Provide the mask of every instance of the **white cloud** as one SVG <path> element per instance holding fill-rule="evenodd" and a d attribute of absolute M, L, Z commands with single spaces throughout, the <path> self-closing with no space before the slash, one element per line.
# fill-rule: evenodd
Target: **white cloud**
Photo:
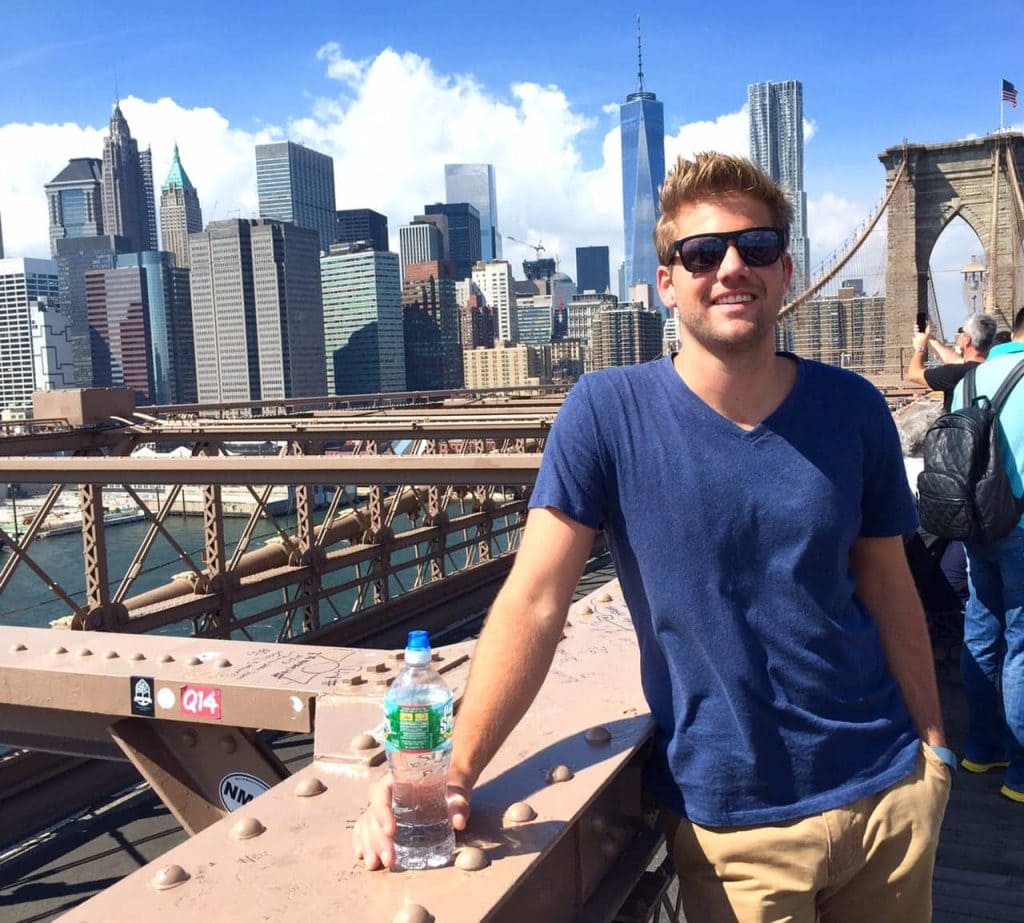
<path fill-rule="evenodd" d="M 445 162 L 489 162 L 495 165 L 500 231 L 531 242 L 543 241 L 548 256 L 560 256 L 563 270 L 574 276 L 574 247 L 607 244 L 611 249 L 613 273 L 622 257 L 622 220 L 619 135 L 617 126 L 600 133 L 618 107 L 610 104 L 592 118 L 578 112 L 560 87 L 522 81 L 497 94 L 468 74 L 440 74 L 424 56 L 387 48 L 368 61 L 351 61 L 333 41 L 317 51 L 327 77 L 344 85 L 343 91 L 313 99 L 306 114 L 284 125 L 267 125 L 253 132 L 234 126 L 226 115 L 211 108 L 186 108 L 168 97 L 150 101 L 129 97 L 121 105 L 135 138 L 153 150 L 157 194 L 168 169 L 174 142 L 179 143 L 183 164 L 200 193 L 205 220 L 257 214 L 254 144 L 289 137 L 334 157 L 338 208 L 371 207 L 388 215 L 393 248 L 397 249 L 397 227 L 422 211 L 424 204 L 443 200 Z M 74 156 L 101 156 L 106 113 L 101 113 L 97 125 L 0 125 L 0 208 L 8 254 L 42 256 L 49 254 L 44 185 Z M 745 155 L 749 149 L 746 107 L 715 119 L 684 124 L 666 138 L 667 165 L 679 155 L 714 149 Z M 849 227 L 867 211 L 841 208 L 838 198 L 811 212 L 812 241 L 840 236 L 844 219 Z M 506 240 L 505 253 L 517 270 L 532 251 Z M 601 155 L 584 158 L 583 151 L 598 147 Z M 813 136 L 813 121 L 804 128 Z"/>

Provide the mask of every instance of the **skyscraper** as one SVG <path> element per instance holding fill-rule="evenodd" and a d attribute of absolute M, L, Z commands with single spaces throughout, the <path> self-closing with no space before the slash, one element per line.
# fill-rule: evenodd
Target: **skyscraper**
<path fill-rule="evenodd" d="M 399 248 L 402 271 L 407 266 L 435 262 L 446 259 L 446 250 L 443 230 L 438 227 L 436 222 L 430 222 L 416 218 L 411 224 L 399 226 Z"/>
<path fill-rule="evenodd" d="M 189 268 L 190 262 L 188 235 L 203 230 L 202 214 L 197 191 L 191 182 L 181 163 L 177 144 L 175 144 L 171 168 L 161 190 L 160 219 L 163 250 L 174 254 L 176 265 L 180 268 Z"/>
<path fill-rule="evenodd" d="M 497 260 L 502 258 L 501 237 L 498 228 L 494 167 L 490 164 L 445 164 L 446 199 L 448 204 L 467 203 L 476 208 L 479 216 L 481 240 L 481 257 L 484 261 Z"/>
<path fill-rule="evenodd" d="M 653 242 L 653 231 L 659 215 L 659 187 L 663 184 L 665 173 L 664 119 L 663 104 L 657 100 L 656 95 L 644 88 L 638 21 L 638 85 L 636 91 L 628 95 L 620 110 L 625 269 L 624 278 L 626 290 L 641 281 L 655 286 L 658 260 Z"/>
<path fill-rule="evenodd" d="M 336 210 L 336 225 L 335 242 L 344 244 L 370 243 L 375 250 L 389 251 L 388 220 L 386 216 L 368 208 Z"/>
<path fill-rule="evenodd" d="M 323 395 L 326 389 L 323 346 L 323 315 L 319 271 L 319 239 L 316 232 L 278 221 L 263 219 L 233 219 L 210 222 L 205 231 L 190 235 L 192 309 L 199 402 L 267 400 Z"/>
<path fill-rule="evenodd" d="M 448 249 L 447 258 L 454 266 L 455 278 L 460 280 L 470 278 L 473 266 L 482 258 L 481 243 L 481 223 L 479 210 L 470 203 L 438 203 L 425 206 L 425 216 L 442 215 L 447 218 L 448 236 Z"/>
<path fill-rule="evenodd" d="M 809 282 L 809 242 L 806 224 L 806 195 L 803 184 L 803 158 L 804 152 L 802 86 L 801 81 L 791 80 L 777 83 L 766 82 L 748 85 L 750 159 L 776 181 L 788 188 L 794 207 L 794 218 L 791 230 L 789 250 L 795 267 L 789 292 L 795 295 L 807 289 Z"/>
<path fill-rule="evenodd" d="M 591 318 L 588 358 L 588 371 L 617 366 L 626 366 L 651 361 L 661 355 L 662 345 L 662 318 L 657 310 L 634 303 L 621 305 L 606 305 Z"/>
<path fill-rule="evenodd" d="M 609 248 L 605 246 L 576 247 L 577 294 L 588 292 L 603 294 L 610 290 L 610 269 Z"/>
<path fill-rule="evenodd" d="M 321 252 L 327 252 L 336 239 L 336 209 L 333 159 L 329 156 L 290 141 L 256 145 L 257 187 L 260 217 L 289 222 L 317 232 Z"/>
<path fill-rule="evenodd" d="M 510 343 L 518 343 L 518 333 L 513 278 L 510 264 L 504 260 L 482 261 L 473 267 L 472 281 L 482 294 L 486 305 L 490 308 L 496 319 L 496 339 Z"/>
<path fill-rule="evenodd" d="M 105 234 L 125 237 L 134 251 L 157 250 L 156 221 L 152 176 L 151 155 L 149 149 L 141 153 L 118 104 L 115 104 L 109 124 L 109 133 L 104 139 L 101 182 L 103 199 L 102 214 L 102 227 Z"/>
<path fill-rule="evenodd" d="M 321 349 L 326 348 L 327 385 L 329 394 L 363 394 L 406 390 L 405 354 L 398 255 L 390 252 L 365 249 L 352 251 L 344 245 L 336 245 L 320 262 L 324 309 L 324 344 Z"/>
<path fill-rule="evenodd" d="M 51 260 L 0 258 L 0 410 L 26 411 L 32 408 L 32 391 L 73 387 L 75 382 L 68 328 L 69 318 L 59 310 L 57 266 Z"/>
<path fill-rule="evenodd" d="M 407 390 L 436 390 L 460 388 L 463 382 L 462 350 L 460 344 L 459 316 L 455 280 L 450 277 L 451 264 L 436 262 L 406 267 L 401 299 L 402 303 Z"/>
<path fill-rule="evenodd" d="M 103 234 L 102 161 L 94 158 L 72 158 L 64 169 L 45 186 L 49 218 L 49 232 L 51 255 L 55 257 L 57 253 L 56 241 L 68 238 L 95 237 Z"/>

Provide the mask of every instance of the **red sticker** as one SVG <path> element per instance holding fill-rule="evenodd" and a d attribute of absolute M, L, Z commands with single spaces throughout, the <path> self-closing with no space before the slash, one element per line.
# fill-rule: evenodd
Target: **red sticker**
<path fill-rule="evenodd" d="M 181 688 L 180 701 L 180 709 L 183 714 L 201 718 L 220 720 L 222 716 L 222 693 L 221 688 L 197 686 L 185 686 Z"/>

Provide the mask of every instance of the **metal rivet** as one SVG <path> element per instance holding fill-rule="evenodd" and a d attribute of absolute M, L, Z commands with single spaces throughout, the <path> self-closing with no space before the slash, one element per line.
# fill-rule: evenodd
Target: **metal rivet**
<path fill-rule="evenodd" d="M 537 816 L 536 812 L 527 802 L 518 802 L 511 805 L 505 812 L 503 816 L 503 822 L 507 824 L 512 823 L 516 824 L 523 823 L 534 820 Z"/>
<path fill-rule="evenodd" d="M 364 733 L 353 738 L 350 743 L 350 749 L 355 750 L 367 750 L 372 749 L 378 746 L 378 741 L 372 734 Z"/>
<path fill-rule="evenodd" d="M 343 678 L 341 681 L 343 685 L 355 686 L 365 684 L 365 679 L 359 673 L 351 676 Z"/>
<path fill-rule="evenodd" d="M 597 596 L 597 601 L 601 603 L 608 603 L 612 601 L 613 597 L 611 593 L 607 592 L 603 592 Z"/>
<path fill-rule="evenodd" d="M 233 839 L 240 840 L 244 840 L 253 838 L 265 832 L 266 828 L 259 820 L 253 817 L 246 817 L 236 822 L 230 829 L 229 834 Z"/>
<path fill-rule="evenodd" d="M 160 869 L 151 881 L 152 887 L 158 890 L 167 890 L 175 887 L 187 881 L 190 877 L 188 873 L 179 865 L 169 865 Z"/>
<path fill-rule="evenodd" d="M 78 657 L 85 657 L 92 656 L 92 652 L 89 648 L 83 647 L 76 652 Z"/>
<path fill-rule="evenodd" d="M 572 628 L 573 626 L 572 621 L 568 619 L 567 619 L 565 623 L 565 627 L 568 628 Z"/>
<path fill-rule="evenodd" d="M 187 665 L 190 666 L 199 666 L 202 662 L 200 658 L 196 656 L 188 658 Z"/>
<path fill-rule="evenodd" d="M 393 918 L 393 923 L 434 923 L 434 917 L 423 907 L 417 904 L 407 903 Z"/>
<path fill-rule="evenodd" d="M 146 659 L 145 655 L 140 652 L 136 652 L 132 654 L 130 659 L 133 661 L 142 661 Z"/>
<path fill-rule="evenodd" d="M 385 662 L 377 662 L 364 668 L 367 672 L 380 673 L 386 672 L 390 669 Z"/>
<path fill-rule="evenodd" d="M 573 772 L 565 765 L 558 765 L 551 768 L 547 774 L 547 780 L 549 784 L 565 782 L 571 780 L 574 776 Z"/>
<path fill-rule="evenodd" d="M 611 739 L 611 734 L 607 729 L 601 726 L 596 726 L 586 731 L 585 738 L 587 742 L 596 745 L 608 743 Z"/>
<path fill-rule="evenodd" d="M 445 659 L 443 655 L 438 652 L 433 652 L 431 657 L 432 661 L 437 662 L 443 661 Z"/>
<path fill-rule="evenodd" d="M 313 797 L 324 793 L 327 789 L 321 780 L 315 777 L 309 777 L 302 779 L 295 789 L 296 796 L 301 797 Z"/>
<path fill-rule="evenodd" d="M 195 731 L 186 728 L 181 735 L 181 742 L 184 747 L 189 748 L 194 748 L 198 742 L 198 737 Z"/>
<path fill-rule="evenodd" d="M 13 644 L 9 650 L 11 654 L 23 652 L 27 650 L 27 646 L 22 643 Z"/>
<path fill-rule="evenodd" d="M 230 660 L 225 657 L 217 660 L 215 666 L 219 668 L 224 668 L 232 666 Z"/>
<path fill-rule="evenodd" d="M 490 861 L 486 853 L 482 848 L 467 846 L 459 849 L 456 855 L 454 863 L 455 867 L 461 870 L 470 871 L 482 870 L 490 865 Z"/>
<path fill-rule="evenodd" d="M 169 663 L 174 662 L 174 657 L 169 654 L 163 654 L 159 659 L 159 663 Z"/>
<path fill-rule="evenodd" d="M 67 649 L 62 646 L 58 646 L 51 649 L 51 654 L 56 655 L 62 655 L 67 653 Z"/>
<path fill-rule="evenodd" d="M 119 655 L 116 651 L 110 650 L 103 655 L 105 660 L 109 660 L 118 659 Z"/>
<path fill-rule="evenodd" d="M 232 754 L 236 752 L 238 748 L 238 744 L 235 738 L 231 735 L 223 735 L 219 742 L 221 750 L 227 754 Z"/>

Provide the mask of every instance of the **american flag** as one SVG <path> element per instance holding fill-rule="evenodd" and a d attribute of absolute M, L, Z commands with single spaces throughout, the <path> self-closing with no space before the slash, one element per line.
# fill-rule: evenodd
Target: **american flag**
<path fill-rule="evenodd" d="M 1016 108 L 1018 95 L 1016 87 L 1010 82 L 1004 79 L 1003 78 L 1002 85 L 1001 100 L 1010 102 L 1014 108 Z"/>

